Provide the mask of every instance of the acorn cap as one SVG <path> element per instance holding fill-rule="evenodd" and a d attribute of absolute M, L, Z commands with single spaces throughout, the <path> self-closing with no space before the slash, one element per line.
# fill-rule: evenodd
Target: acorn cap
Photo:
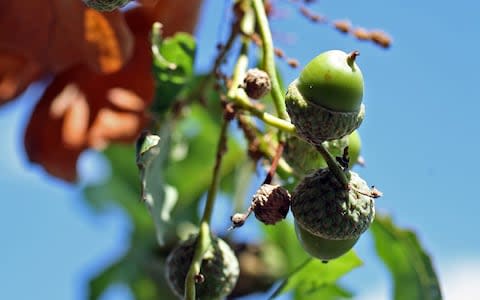
<path fill-rule="evenodd" d="M 262 184 L 253 197 L 252 204 L 252 209 L 254 213 L 256 218 L 265 224 L 272 225 L 284 219 L 288 213 L 290 205 L 290 195 L 288 191 L 282 187 L 278 185 Z"/>
<path fill-rule="evenodd" d="M 84 3 L 89 7 L 102 12 L 110 12 L 118 8 L 120 8 L 124 6 L 130 2 L 132 0 L 83 0 Z"/>
<path fill-rule="evenodd" d="M 221 299 L 230 294 L 234 287 L 239 276 L 239 263 L 233 251 L 228 244 L 221 239 L 216 237 L 212 237 L 212 243 L 210 248 L 205 254 L 200 269 L 201 278 L 203 278 L 203 282 L 199 282 L 195 284 L 197 299 Z M 193 235 L 178 245 L 168 256 L 166 262 L 166 273 L 167 281 L 171 288 L 180 299 L 183 299 L 184 293 L 185 279 L 191 264 L 195 249 L 196 240 L 198 235 Z"/>
<path fill-rule="evenodd" d="M 258 99 L 264 96 L 270 92 L 271 88 L 271 81 L 269 75 L 265 71 L 255 68 L 253 69 L 249 69 L 246 74 L 244 80 L 243 87 L 246 93 L 249 97 L 254 99 Z"/>
<path fill-rule="evenodd" d="M 327 168 L 317 170 L 315 173 L 308 175 L 298 184 L 292 194 L 292 212 L 296 221 L 306 230 L 313 234 L 324 238 L 337 240 L 354 239 L 358 237 L 367 230 L 374 218 L 375 213 L 374 204 L 374 199 L 370 196 L 370 189 L 364 180 L 362 179 L 354 172 L 349 171 L 349 188 L 348 190 L 340 183 L 332 172 Z"/>
<path fill-rule="evenodd" d="M 312 144 L 316 145 L 331 140 L 339 139 L 351 133 L 360 126 L 364 118 L 365 112 L 365 107 L 362 103 L 357 111 L 349 112 L 341 112 L 333 111 L 304 99 L 297 86 L 298 81 L 296 80 L 289 85 L 285 99 L 286 107 L 292 123 L 297 127 L 297 134 Z"/>

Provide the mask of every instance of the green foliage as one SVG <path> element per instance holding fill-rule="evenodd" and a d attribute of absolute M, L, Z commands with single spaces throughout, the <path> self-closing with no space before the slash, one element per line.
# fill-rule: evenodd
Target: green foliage
<path fill-rule="evenodd" d="M 162 39 L 160 31 L 155 30 L 155 24 L 152 33 L 152 45 L 153 61 L 152 68 L 156 84 L 156 93 L 151 110 L 156 113 L 160 114 L 166 112 L 167 110 L 175 100 L 180 91 L 192 80 L 194 61 L 196 50 L 196 45 L 195 41 L 191 35 L 184 33 L 178 33 L 172 37 Z"/>
<path fill-rule="evenodd" d="M 422 247 L 415 233 L 409 230 L 401 229 L 394 225 L 390 216 L 377 216 L 371 228 L 375 240 L 375 244 L 378 255 L 383 261 L 388 268 L 393 277 L 394 283 L 394 299 L 398 300 L 409 299 L 433 300 L 442 299 L 439 283 L 432 265 L 431 259 Z"/>
<path fill-rule="evenodd" d="M 294 290 L 295 299 L 334 299 L 339 296 L 343 295 L 348 297 L 349 293 L 336 286 L 337 280 L 352 270 L 362 265 L 362 261 L 358 257 L 353 251 L 349 251 L 347 254 L 326 264 L 316 259 L 310 258 L 296 270 L 285 279 L 277 290 L 272 294 L 271 299 L 291 290 Z M 328 289 L 327 291 L 323 289 Z"/>

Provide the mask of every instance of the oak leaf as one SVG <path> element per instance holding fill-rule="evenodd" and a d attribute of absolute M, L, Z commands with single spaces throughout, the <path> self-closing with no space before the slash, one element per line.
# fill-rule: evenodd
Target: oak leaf
<path fill-rule="evenodd" d="M 76 165 L 79 155 L 87 148 L 101 149 L 111 142 L 133 142 L 148 121 L 146 109 L 153 97 L 154 84 L 151 72 L 151 52 L 149 38 L 149 32 L 154 21 L 162 22 L 165 36 L 178 31 L 192 32 L 196 23 L 202 0 L 189 1 L 184 5 L 179 5 L 178 0 L 163 0 L 152 6 L 139 7 L 126 11 L 124 15 L 127 27 L 133 38 L 132 43 L 133 47 L 131 58 L 116 70 L 103 67 L 116 65 L 110 61 L 114 55 L 101 56 L 102 49 L 113 49 L 112 40 L 105 30 L 100 30 L 106 38 L 92 39 L 99 43 L 95 53 L 99 68 L 87 62 L 78 63 L 57 73 L 53 80 L 46 90 L 35 108 L 26 130 L 24 142 L 27 154 L 30 160 L 43 166 L 48 173 L 68 181 L 75 181 L 77 177 Z M 108 26 L 102 20 L 94 26 Z"/>

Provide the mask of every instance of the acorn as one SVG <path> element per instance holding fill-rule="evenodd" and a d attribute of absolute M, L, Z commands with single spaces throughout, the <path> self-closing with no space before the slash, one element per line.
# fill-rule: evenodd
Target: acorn
<path fill-rule="evenodd" d="M 297 127 L 297 134 L 312 144 L 317 145 L 329 140 L 339 139 L 351 133 L 360 126 L 364 118 L 365 108 L 362 102 L 364 85 L 362 73 L 355 60 L 359 53 L 355 51 L 349 54 L 339 50 L 332 50 L 320 54 L 308 63 L 301 72 L 298 78 L 293 81 L 289 86 L 285 97 L 286 107 L 292 122 Z"/>
<path fill-rule="evenodd" d="M 308 254 L 314 257 L 323 261 L 328 261 L 339 257 L 343 255 L 351 249 L 355 245 L 359 238 L 358 237 L 351 239 L 339 240 L 329 239 L 321 237 L 314 235 L 305 229 L 295 221 L 294 223 L 295 227 L 295 231 L 298 239 L 301 245 Z"/>
<path fill-rule="evenodd" d="M 284 219 L 288 213 L 290 205 L 290 194 L 286 189 L 278 185 L 262 184 L 253 197 L 251 209 L 252 209 L 257 219 L 267 225 L 272 225 Z"/>
<path fill-rule="evenodd" d="M 233 251 L 228 244 L 218 237 L 212 237 L 210 247 L 204 255 L 200 268 L 199 281 L 195 284 L 196 292 L 196 299 L 222 299 L 231 293 L 237 282 L 239 275 L 239 263 Z M 184 294 L 185 280 L 193 258 L 197 237 L 199 235 L 193 235 L 186 240 L 180 243 L 168 256 L 166 262 L 166 277 L 170 287 L 179 298 L 183 300 Z"/>
<path fill-rule="evenodd" d="M 321 155 L 313 145 L 293 135 L 287 138 L 283 154 L 285 160 L 293 169 L 295 173 L 301 177 L 318 169 L 327 167 L 327 164 Z M 344 148 L 348 146 L 349 168 L 352 168 L 358 161 L 359 155 L 360 155 L 361 141 L 358 131 L 354 131 L 349 135 L 337 140 L 327 141 L 323 143 L 324 147 L 335 157 L 342 157 L 343 155 Z"/>
<path fill-rule="evenodd" d="M 324 168 L 306 176 L 297 186 L 292 193 L 291 204 L 292 212 L 296 222 L 304 229 L 312 234 L 326 239 L 335 240 L 351 240 L 357 238 L 368 229 L 375 216 L 374 199 L 375 195 L 371 191 L 365 181 L 355 172 L 349 171 L 345 173 L 349 181 L 348 188 L 341 184 L 335 175 L 328 168 Z"/>
<path fill-rule="evenodd" d="M 114 10 L 122 7 L 129 3 L 132 0 L 83 0 L 84 3 L 89 7 L 102 12 L 110 12 Z"/>

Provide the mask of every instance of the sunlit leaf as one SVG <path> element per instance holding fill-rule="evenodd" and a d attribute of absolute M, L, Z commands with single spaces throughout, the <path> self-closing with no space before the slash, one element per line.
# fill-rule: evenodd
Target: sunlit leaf
<path fill-rule="evenodd" d="M 165 112 L 173 102 L 180 91 L 192 80 L 193 74 L 193 69 L 196 47 L 196 43 L 192 36 L 186 33 L 178 33 L 171 37 L 163 39 L 161 35 L 161 28 L 158 23 L 153 25 L 152 34 L 153 73 L 156 85 L 156 89 L 155 98 L 151 108 L 153 112 L 161 113 Z"/>
<path fill-rule="evenodd" d="M 388 216 L 377 215 L 375 220 L 371 227 L 372 232 L 375 239 L 375 244 L 378 255 L 383 261 L 393 276 L 394 284 L 394 299 L 399 300 L 408 299 L 417 300 L 433 300 L 442 299 L 441 291 L 437 277 L 430 258 L 421 245 L 416 235 L 413 231 L 402 229 L 394 225 L 391 218 Z"/>
<path fill-rule="evenodd" d="M 311 258 L 301 265 L 285 279 L 271 297 L 271 299 L 289 291 L 294 290 L 295 294 L 298 299 L 306 299 L 320 290 L 326 288 L 330 289 L 332 285 L 335 285 L 336 281 L 352 270 L 362 265 L 362 261 L 358 257 L 353 251 L 349 251 L 348 253 L 337 259 L 332 260 L 326 264 L 319 260 Z"/>
<path fill-rule="evenodd" d="M 288 271 L 292 272 L 310 256 L 306 253 L 298 241 L 292 222 L 286 220 L 276 224 L 273 226 L 262 226 L 264 232 L 266 236 L 265 237 L 266 240 L 275 244 L 279 246 L 284 253 L 287 259 Z"/>
<path fill-rule="evenodd" d="M 215 155 L 220 131 L 220 120 L 213 120 L 207 111 L 199 105 L 192 105 L 190 114 L 179 124 L 178 131 L 181 136 L 180 143 L 183 139 L 183 146 L 186 153 L 181 159 L 170 161 L 166 169 L 166 181 L 178 190 L 181 201 L 178 205 L 184 206 L 198 199 L 206 190 L 210 183 L 215 159 Z M 227 145 L 228 151 L 224 154 L 221 172 L 222 178 L 233 171 L 237 165 L 241 162 L 240 158 L 244 155 L 242 150 L 234 138 L 229 138 Z"/>

